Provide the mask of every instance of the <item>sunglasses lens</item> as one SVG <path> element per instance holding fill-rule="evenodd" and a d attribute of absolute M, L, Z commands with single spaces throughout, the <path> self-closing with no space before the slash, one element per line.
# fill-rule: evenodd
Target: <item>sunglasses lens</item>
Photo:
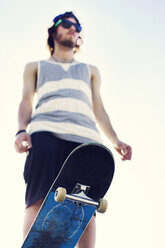
<path fill-rule="evenodd" d="M 73 23 L 68 20 L 66 20 L 64 19 L 61 24 L 63 28 L 69 29 L 72 25 L 75 27 L 77 33 L 78 31 L 78 34 L 81 30 L 81 26 L 77 24 Z"/>
<path fill-rule="evenodd" d="M 63 27 L 67 29 L 69 29 L 72 25 L 72 24 L 64 20 L 63 20 L 61 24 L 62 26 Z"/>

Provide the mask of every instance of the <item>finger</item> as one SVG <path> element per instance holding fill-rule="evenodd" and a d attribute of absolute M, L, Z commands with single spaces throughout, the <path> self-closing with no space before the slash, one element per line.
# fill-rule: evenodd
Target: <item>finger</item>
<path fill-rule="evenodd" d="M 123 144 L 122 148 L 124 156 L 125 155 L 126 155 L 132 152 L 131 151 L 130 149 L 132 148 L 126 144 Z"/>
<path fill-rule="evenodd" d="M 15 148 L 18 153 L 22 153 L 26 152 L 26 150 L 21 148 L 17 145 L 15 143 Z"/>
<path fill-rule="evenodd" d="M 127 153 L 127 154 L 123 156 L 122 160 L 124 161 L 127 160 L 131 160 L 132 153 L 131 155 L 131 153 Z"/>
<path fill-rule="evenodd" d="M 29 135 L 26 135 L 26 136 L 18 138 L 19 145 L 20 149 L 24 149 L 23 150 L 25 149 L 26 150 L 32 147 L 31 140 Z"/>
<path fill-rule="evenodd" d="M 127 149 L 127 156 L 130 161 L 132 157 L 132 148 L 129 146 Z"/>
<path fill-rule="evenodd" d="M 28 147 L 31 148 L 32 148 L 32 144 L 30 136 L 27 137 Z"/>
<path fill-rule="evenodd" d="M 20 152 L 20 148 L 18 140 L 16 140 L 15 143 L 15 148 L 17 152 Z"/>
<path fill-rule="evenodd" d="M 28 149 L 32 147 L 31 142 L 30 144 L 27 140 L 23 140 L 25 141 L 22 141 L 21 147 L 22 149 L 27 151 Z"/>
<path fill-rule="evenodd" d="M 26 147 L 25 148 L 28 146 L 28 142 L 24 140 L 23 142 L 22 140 L 22 147 Z"/>
<path fill-rule="evenodd" d="M 29 146 L 28 142 L 24 140 L 24 141 L 21 142 L 20 147 L 19 147 L 22 152 L 27 152 L 29 148 Z"/>
<path fill-rule="evenodd" d="M 121 155 L 123 155 L 122 150 L 120 147 L 115 147 L 116 151 Z"/>
<path fill-rule="evenodd" d="M 32 146 L 31 139 L 29 135 L 27 133 L 26 136 L 20 138 L 20 142 L 23 147 L 26 147 L 31 148 Z"/>
<path fill-rule="evenodd" d="M 17 139 L 15 142 L 15 147 L 16 151 L 20 153 L 27 152 L 28 150 L 28 145 L 27 141 L 23 140 L 24 141 Z"/>

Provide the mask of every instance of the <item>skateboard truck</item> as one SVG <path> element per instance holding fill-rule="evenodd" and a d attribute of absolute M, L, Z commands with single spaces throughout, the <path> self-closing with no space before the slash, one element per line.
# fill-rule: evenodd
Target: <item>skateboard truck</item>
<path fill-rule="evenodd" d="M 81 206 L 81 204 L 85 204 L 93 206 L 95 206 L 98 212 L 103 213 L 106 211 L 108 204 L 107 200 L 101 198 L 99 201 L 100 202 L 97 202 L 86 196 L 87 195 L 83 192 L 87 190 L 87 187 L 89 190 L 89 187 L 84 185 L 78 184 L 78 189 L 81 191 L 78 193 L 69 195 L 68 193 L 67 195 L 66 189 L 61 187 L 57 188 L 56 192 L 55 193 L 55 197 L 54 197 L 57 202 L 61 203 L 66 199 L 73 201 L 77 206 Z M 76 185 L 77 187 L 77 184 Z"/>
<path fill-rule="evenodd" d="M 78 194 L 82 192 L 83 192 L 86 196 L 90 188 L 90 186 L 84 185 L 77 183 L 72 192 L 72 194 Z"/>

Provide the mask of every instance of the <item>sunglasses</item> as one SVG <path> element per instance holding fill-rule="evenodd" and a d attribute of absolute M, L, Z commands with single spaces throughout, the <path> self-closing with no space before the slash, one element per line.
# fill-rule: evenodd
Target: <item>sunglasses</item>
<path fill-rule="evenodd" d="M 76 30 L 77 33 L 80 33 L 82 29 L 82 28 L 78 23 L 74 23 L 66 19 L 59 19 L 55 25 L 54 26 L 56 27 L 61 24 L 62 27 L 66 29 L 68 29 L 72 26 L 74 26 Z"/>

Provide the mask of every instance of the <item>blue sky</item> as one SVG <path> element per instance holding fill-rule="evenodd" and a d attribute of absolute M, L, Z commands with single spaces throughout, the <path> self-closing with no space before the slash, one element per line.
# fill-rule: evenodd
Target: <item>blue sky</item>
<path fill-rule="evenodd" d="M 165 64 L 165 34 L 164 30 L 165 22 L 165 4 L 163 0 L 153 1 L 146 0 L 134 1 L 129 0 L 103 1 L 67 1 L 7 0 L 0 3 L 0 27 L 1 31 L 0 48 L 1 59 L 0 63 L 1 81 L 1 95 L 0 99 L 1 109 L 1 154 L 0 158 L 1 180 L 0 184 L 1 195 L 6 202 L 1 206 L 2 234 L 2 243 L 7 242 L 6 247 L 21 243 L 21 228 L 23 216 L 24 200 L 24 183 L 22 177 L 23 168 L 25 156 L 16 153 L 13 147 L 14 135 L 17 130 L 17 111 L 21 96 L 22 84 L 22 75 L 24 67 L 27 62 L 47 58 L 49 54 L 46 46 L 47 28 L 51 25 L 54 16 L 65 11 L 73 10 L 80 20 L 83 26 L 83 33 L 84 43 L 77 59 L 97 66 L 100 70 L 102 81 L 101 91 L 105 106 L 114 127 L 120 138 L 133 146 L 133 161 L 123 163 L 115 152 L 110 142 L 103 136 L 105 144 L 111 148 L 116 160 L 116 173 L 112 187 L 107 195 L 110 205 L 108 212 L 102 216 L 98 215 L 97 219 L 98 225 L 97 244 L 96 248 L 101 246 L 102 240 L 111 247 L 118 248 L 122 246 L 129 248 L 135 247 L 147 248 L 164 247 L 164 230 L 165 217 L 164 213 L 165 201 L 163 197 L 165 185 L 164 180 L 165 171 L 164 164 L 165 119 L 164 110 L 165 74 L 164 70 Z M 10 233 L 10 240 L 8 236 L 8 221 L 15 232 Z M 17 228 L 14 227 L 17 222 Z"/>

